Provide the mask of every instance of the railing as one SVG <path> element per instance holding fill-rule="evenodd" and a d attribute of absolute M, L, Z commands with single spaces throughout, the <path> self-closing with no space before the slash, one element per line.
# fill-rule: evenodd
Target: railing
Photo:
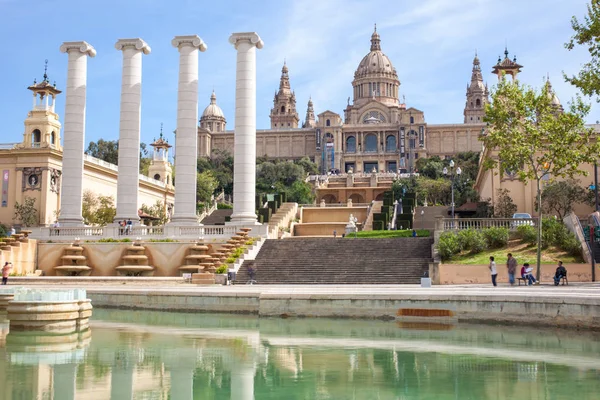
<path fill-rule="evenodd" d="M 62 236 L 65 237 L 74 237 L 97 236 L 103 236 L 104 231 L 104 227 L 53 227 L 49 229 L 49 236 L 54 237 Z"/>
<path fill-rule="evenodd" d="M 450 218 L 439 218 L 436 230 L 442 230 L 446 231 L 453 230 L 479 229 L 494 228 L 506 228 L 510 230 L 516 230 L 520 226 L 527 225 L 532 226 L 537 225 L 537 218 L 458 218 L 454 219 Z"/>

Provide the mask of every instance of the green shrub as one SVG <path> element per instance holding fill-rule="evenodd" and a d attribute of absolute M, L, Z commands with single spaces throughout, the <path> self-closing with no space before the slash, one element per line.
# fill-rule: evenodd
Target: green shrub
<path fill-rule="evenodd" d="M 478 253 L 487 249 L 487 242 L 483 234 L 479 230 L 471 229 L 466 230 L 462 230 L 458 232 L 457 237 L 461 250 L 467 250 L 473 253 Z"/>
<path fill-rule="evenodd" d="M 169 238 L 164 238 L 166 239 L 149 239 L 148 242 L 166 242 L 168 243 L 177 242 L 177 240 Z"/>
<path fill-rule="evenodd" d="M 492 249 L 501 248 L 505 247 L 508 243 L 509 237 L 509 231 L 507 228 L 497 227 L 491 227 L 493 228 L 488 228 L 481 231 L 487 243 L 487 247 Z"/>
<path fill-rule="evenodd" d="M 571 235 L 564 241 L 560 247 L 563 251 L 567 252 L 570 255 L 578 257 L 581 257 L 581 244 L 577 238 L 573 235 Z"/>
<path fill-rule="evenodd" d="M 132 242 L 132 240 L 128 238 L 121 239 L 107 238 L 103 238 L 98 240 L 97 241 L 97 242 L 102 243 L 111 243 L 128 242 Z"/>
<path fill-rule="evenodd" d="M 452 232 L 443 232 L 440 236 L 437 246 L 438 251 L 440 256 L 442 260 L 446 260 L 450 259 L 453 255 L 458 254 L 461 250 L 461 245 L 457 235 Z"/>
<path fill-rule="evenodd" d="M 6 225 L 2 224 L 0 224 L 0 237 L 5 237 L 9 235 L 7 233 L 9 230 Z"/>
<path fill-rule="evenodd" d="M 536 244 L 537 242 L 537 228 L 533 226 L 529 225 L 519 225 L 517 228 L 517 236 L 524 242 L 528 244 Z"/>
<path fill-rule="evenodd" d="M 223 203 L 218 203 L 217 205 L 217 209 L 233 209 L 233 206 L 229 204 Z"/>
<path fill-rule="evenodd" d="M 241 246 L 233 251 L 233 252 L 225 261 L 226 264 L 231 264 L 237 261 L 238 258 L 245 252 L 246 248 L 246 246 Z"/>
<path fill-rule="evenodd" d="M 562 222 L 556 219 L 552 218 L 544 218 L 542 226 L 542 247 L 546 248 L 551 245 L 559 247 L 562 247 L 562 244 L 566 242 L 571 234 L 566 227 Z"/>
<path fill-rule="evenodd" d="M 216 269 L 215 272 L 217 274 L 223 274 L 227 272 L 227 267 L 224 265 L 222 265 Z"/>

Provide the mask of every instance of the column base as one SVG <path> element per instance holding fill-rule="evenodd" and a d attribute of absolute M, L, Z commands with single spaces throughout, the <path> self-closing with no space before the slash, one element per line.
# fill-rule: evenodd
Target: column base
<path fill-rule="evenodd" d="M 67 216 L 60 218 L 59 216 L 58 221 L 61 227 L 82 227 L 84 226 L 84 222 L 82 217 L 65 217 Z"/>
<path fill-rule="evenodd" d="M 229 222 L 230 225 L 260 225 L 257 221 L 257 215 L 254 213 L 241 213 L 237 214 L 233 214 Z"/>

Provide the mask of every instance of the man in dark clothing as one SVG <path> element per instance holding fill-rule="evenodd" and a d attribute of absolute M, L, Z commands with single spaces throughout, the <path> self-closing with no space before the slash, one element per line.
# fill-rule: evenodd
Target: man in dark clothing
<path fill-rule="evenodd" d="M 565 267 L 563 266 L 563 262 L 559 260 L 559 263 L 555 273 L 554 280 L 555 285 L 558 286 L 562 278 L 567 276 L 567 271 Z"/>

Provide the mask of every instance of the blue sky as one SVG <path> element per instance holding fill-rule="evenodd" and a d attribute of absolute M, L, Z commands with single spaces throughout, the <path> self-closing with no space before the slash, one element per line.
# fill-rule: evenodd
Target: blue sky
<path fill-rule="evenodd" d="M 373 23 L 377 23 L 384 53 L 389 56 L 398 73 L 401 84 L 400 90 L 408 105 L 424 110 L 427 123 L 462 123 L 466 89 L 470 76 L 474 52 L 478 51 L 485 79 L 492 88 L 497 78 L 489 72 L 507 43 L 511 58 L 516 54 L 518 62 L 524 66 L 520 81 L 539 87 L 548 73 L 563 105 L 577 92 L 562 79 L 562 71 L 574 74 L 589 57 L 583 49 L 567 52 L 562 45 L 571 37 L 570 17 L 584 15 L 585 0 L 504 0 L 424 0 L 420 1 L 344 0 L 244 1 L 160 0 L 85 1 L 63 0 L 0 0 L 0 49 L 3 61 L 0 65 L 3 88 L 0 117 L 4 124 L 0 142 L 16 142 L 22 139 L 24 119 L 31 106 L 31 96 L 26 87 L 43 75 L 44 60 L 49 59 L 49 77 L 65 90 L 67 56 L 58 51 L 62 41 L 86 40 L 97 49 L 97 57 L 88 60 L 88 81 L 86 142 L 99 139 L 118 139 L 122 54 L 113 47 L 118 38 L 142 37 L 152 48 L 152 54 L 143 57 L 142 120 L 142 141 L 149 142 L 158 135 L 162 121 L 170 141 L 176 124 L 178 51 L 169 44 L 174 35 L 199 34 L 209 47 L 199 58 L 199 115 L 208 103 L 213 87 L 231 130 L 234 126 L 235 65 L 236 50 L 227 41 L 232 32 L 257 31 L 266 45 L 257 52 L 257 128 L 268 128 L 273 95 L 277 89 L 283 60 L 287 60 L 292 88 L 295 92 L 300 120 L 304 119 L 308 97 L 312 96 L 317 114 L 328 109 L 341 114 L 352 91 L 353 72 L 369 49 Z M 57 108 L 62 120 L 65 94 L 58 97 Z M 588 122 L 600 119 L 595 102 Z"/>

